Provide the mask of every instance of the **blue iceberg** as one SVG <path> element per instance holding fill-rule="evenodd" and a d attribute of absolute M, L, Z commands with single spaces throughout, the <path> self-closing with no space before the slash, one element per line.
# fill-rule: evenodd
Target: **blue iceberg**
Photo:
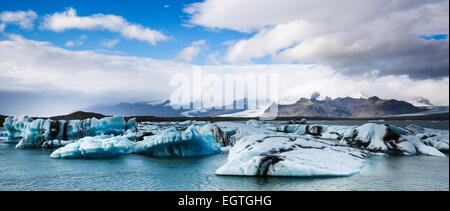
<path fill-rule="evenodd" d="M 143 141 L 136 143 L 135 149 L 135 153 L 141 153 L 150 155 L 155 156 L 161 156 L 165 157 L 174 156 L 180 157 L 193 156 L 198 156 L 205 155 L 216 154 L 221 152 L 220 145 L 216 143 L 211 135 L 203 135 L 196 130 L 192 125 L 184 131 L 178 131 L 174 128 L 172 128 L 165 130 L 159 135 L 145 137 Z"/>
<path fill-rule="evenodd" d="M 121 135 L 125 133 L 127 129 L 131 131 L 136 131 L 136 126 L 135 119 L 130 119 L 127 124 L 122 116 L 107 117 L 100 119 L 101 120 L 94 118 L 82 120 L 64 120 L 38 119 L 34 120 L 27 116 L 22 116 L 18 117 L 9 117 L 5 119 L 4 126 L 8 131 L 8 142 L 18 143 L 15 148 L 32 148 L 41 147 L 44 142 L 55 140 L 77 140 L 87 136 L 110 135 Z"/>

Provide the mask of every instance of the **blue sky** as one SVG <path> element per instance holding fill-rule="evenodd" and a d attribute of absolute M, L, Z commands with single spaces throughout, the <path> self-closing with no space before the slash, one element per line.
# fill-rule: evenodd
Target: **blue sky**
<path fill-rule="evenodd" d="M 164 60 L 174 60 L 182 49 L 189 46 L 193 42 L 200 40 L 206 41 L 198 55 L 188 62 L 195 64 L 208 64 L 207 57 L 211 54 L 216 54 L 223 57 L 229 49 L 229 43 L 252 38 L 258 31 L 243 32 L 230 27 L 207 27 L 190 23 L 190 15 L 182 10 L 191 4 L 204 2 L 200 0 L 172 0 L 142 1 L 130 0 L 125 2 L 113 0 L 82 1 L 78 0 L 46 0 L 40 1 L 27 0 L 7 1 L 0 5 L 0 11 L 24 11 L 31 10 L 38 14 L 36 25 L 33 30 L 22 30 L 18 25 L 10 24 L 3 31 L 7 33 L 19 34 L 28 39 L 51 42 L 53 45 L 73 50 L 94 50 L 103 49 L 107 52 L 115 53 L 124 55 L 146 57 Z M 57 12 L 63 12 L 69 8 L 74 8 L 78 16 L 85 17 L 95 14 L 100 14 L 121 16 L 131 23 L 140 25 L 164 33 L 170 39 L 153 45 L 137 40 L 125 38 L 117 33 L 104 30 L 89 30 L 69 29 L 62 32 L 57 32 L 46 29 L 40 29 L 39 25 L 46 15 L 51 15 Z M 281 61 L 274 59 L 269 53 L 262 56 L 251 58 L 251 63 L 261 64 L 276 63 L 313 64 L 317 61 L 301 61 L 297 60 Z M 431 31 L 418 34 L 417 38 L 428 40 L 437 40 L 448 39 L 448 34 L 435 34 Z M 78 42 L 82 36 L 87 37 L 82 40 L 83 45 L 66 46 L 67 41 Z M 119 42 L 113 47 L 106 47 L 101 44 L 115 40 Z M 0 33 L 0 38 L 6 39 L 8 34 Z M 278 53 L 285 49 L 281 48 L 274 52 Z M 290 47 L 296 46 L 293 43 Z"/>
<path fill-rule="evenodd" d="M 35 1 L 31 0 L 18 0 L 0 4 L 0 11 L 24 11 L 31 10 L 35 12 L 39 15 L 37 22 L 43 21 L 45 15 L 50 15 L 56 12 L 62 12 L 71 7 L 77 11 L 78 16 L 89 16 L 95 14 L 116 15 L 125 18 L 128 22 L 138 24 L 162 32 L 171 38 L 167 41 L 159 42 L 155 45 L 151 45 L 147 43 L 122 37 L 120 34 L 102 30 L 83 30 L 73 29 L 60 32 L 38 29 L 38 23 L 33 30 L 23 30 L 17 25 L 10 24 L 5 28 L 5 32 L 19 34 L 28 39 L 51 42 L 53 44 L 65 48 L 76 50 L 82 50 L 105 49 L 100 43 L 111 40 L 118 39 L 119 43 L 113 48 L 105 48 L 109 50 L 119 51 L 131 56 L 138 56 L 166 60 L 175 58 L 180 50 L 188 46 L 193 42 L 199 40 L 205 40 L 206 44 L 199 54 L 191 63 L 196 64 L 204 64 L 208 54 L 217 51 L 223 53 L 226 46 L 223 42 L 240 39 L 251 36 L 247 33 L 243 33 L 230 30 L 219 30 L 207 29 L 203 27 L 188 27 L 183 25 L 188 23 L 189 15 L 183 12 L 183 8 L 187 5 L 199 1 L 183 0 L 166 0 L 150 1 L 130 0 L 125 3 L 122 1 L 100 0 L 96 1 L 54 0 Z M 86 35 L 87 39 L 83 41 L 83 45 L 69 48 L 65 45 L 67 41 L 77 41 L 82 35 Z M 1 38 L 5 39 L 6 34 L 0 34 Z M 267 60 L 261 60 L 264 64 Z"/>

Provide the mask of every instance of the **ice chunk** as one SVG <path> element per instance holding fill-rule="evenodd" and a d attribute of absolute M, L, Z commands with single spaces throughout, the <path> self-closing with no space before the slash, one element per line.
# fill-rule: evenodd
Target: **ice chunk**
<path fill-rule="evenodd" d="M 219 144 L 220 144 L 221 147 L 233 146 L 235 142 L 236 141 L 230 137 L 235 134 L 235 130 L 227 131 L 222 130 L 221 128 L 216 125 L 210 124 L 206 124 L 206 125 L 199 127 L 198 130 L 202 135 L 208 135 L 212 136 L 215 142 Z"/>
<path fill-rule="evenodd" d="M 358 127 L 347 131 L 341 141 L 341 143 L 349 145 L 358 148 L 366 149 L 373 152 L 381 152 L 390 154 L 405 155 L 423 154 L 435 156 L 446 156 L 437 150 L 438 146 L 430 143 L 433 147 L 428 146 L 417 136 L 416 131 L 422 131 L 416 127 L 413 133 L 411 129 L 404 129 L 389 125 L 383 125 L 371 123 L 368 123 Z"/>
<path fill-rule="evenodd" d="M 282 135 L 255 135 L 244 137 L 231 148 L 228 158 L 228 162 L 217 170 L 215 174 L 224 175 L 268 176 L 348 176 L 359 173 L 364 163 L 364 158 L 367 154 L 360 150 L 354 148 L 343 146 L 327 141 L 301 136 Z"/>
<path fill-rule="evenodd" d="M 106 117 L 99 120 L 95 118 L 89 119 L 91 120 L 90 127 L 88 131 L 88 136 L 94 136 L 104 134 L 122 135 L 125 131 L 126 124 L 124 118 L 121 116 L 115 116 L 113 117 Z"/>
<path fill-rule="evenodd" d="M 262 121 L 254 120 L 256 119 L 253 119 L 249 120 L 245 123 L 249 126 L 256 127 L 260 127 L 268 125 L 265 123 L 267 122 Z"/>
<path fill-rule="evenodd" d="M 126 130 L 130 130 L 132 132 L 136 132 L 137 128 L 136 118 L 132 118 L 128 120 L 126 126 Z"/>
<path fill-rule="evenodd" d="M 14 117 L 8 117 L 6 118 L 4 124 L 3 122 L 4 127 L 8 130 L 8 142 L 19 142 L 25 135 L 25 130 L 28 124 L 29 124 L 33 121 L 30 117 L 26 116 L 21 116 L 16 118 Z"/>
<path fill-rule="evenodd" d="M 437 149 L 442 152 L 449 152 L 449 131 L 447 130 L 441 130 L 425 128 L 412 124 L 405 127 L 405 131 L 410 134 L 414 135 L 420 138 L 425 145 L 431 146 Z"/>
<path fill-rule="evenodd" d="M 39 119 L 26 123 L 22 132 L 23 133 L 23 137 L 16 146 L 15 148 L 20 149 L 38 147 L 42 146 L 41 145 L 48 137 L 50 129 L 51 120 L 48 120 Z"/>
<path fill-rule="evenodd" d="M 220 145 L 216 143 L 211 135 L 202 135 L 196 130 L 194 126 L 191 126 L 184 131 L 177 131 L 176 129 L 172 128 L 165 130 L 161 134 L 153 136 L 146 136 L 143 141 L 136 143 L 135 149 L 135 153 L 142 153 L 155 156 L 179 156 L 183 157 L 190 156 L 195 156 L 208 155 L 213 154 L 220 153 Z"/>
<path fill-rule="evenodd" d="M 110 117 L 106 117 L 99 120 L 95 118 L 82 120 L 56 120 L 46 119 L 48 120 L 38 119 L 34 120 L 26 116 L 19 117 L 9 117 L 5 119 L 4 125 L 8 132 L 8 142 L 18 142 L 15 148 L 30 148 L 41 147 L 42 143 L 46 141 L 59 140 L 76 140 L 86 136 L 95 136 L 105 134 L 121 135 L 125 133 L 126 124 L 124 118 L 120 116 Z M 131 121 L 129 121 L 128 129 L 132 130 L 136 130 Z"/>
<path fill-rule="evenodd" d="M 49 149 L 54 148 L 58 148 L 63 147 L 69 144 L 75 142 L 73 141 L 56 140 L 52 140 L 50 141 L 44 141 L 42 144 L 42 148 L 47 148 Z"/>
<path fill-rule="evenodd" d="M 125 136 L 110 137 L 106 136 L 97 136 L 95 137 L 85 137 L 73 143 L 68 144 L 65 146 L 54 151 L 50 156 L 52 158 L 61 158 L 65 159 L 76 158 L 97 158 L 110 157 L 125 154 L 130 154 L 133 150 L 134 142 L 131 141 Z"/>

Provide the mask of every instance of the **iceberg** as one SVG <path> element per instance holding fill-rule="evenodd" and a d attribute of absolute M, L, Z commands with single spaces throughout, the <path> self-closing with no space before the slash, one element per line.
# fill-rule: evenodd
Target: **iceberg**
<path fill-rule="evenodd" d="M 389 154 L 404 155 L 424 154 L 428 155 L 445 157 L 444 154 L 434 147 L 425 144 L 417 134 L 410 129 L 404 129 L 389 125 L 383 125 L 371 123 L 368 123 L 358 127 L 348 130 L 343 136 L 341 143 L 357 148 L 364 149 L 374 152 L 380 152 Z"/>
<path fill-rule="evenodd" d="M 223 129 L 217 125 L 215 124 L 207 124 L 202 126 L 197 128 L 197 129 L 202 135 L 211 136 L 213 137 L 214 141 L 220 145 L 222 147 L 234 146 L 236 140 L 231 137 L 237 132 L 234 130 L 230 130 L 225 128 Z"/>
<path fill-rule="evenodd" d="M 48 141 L 44 141 L 41 146 L 43 148 L 51 149 L 54 148 L 58 148 L 63 147 L 71 143 L 73 143 L 73 141 L 56 140 L 52 140 Z"/>
<path fill-rule="evenodd" d="M 68 144 L 63 147 L 56 150 L 50 155 L 51 158 L 60 159 L 87 158 L 100 158 L 111 157 L 126 154 L 132 153 L 133 151 L 134 142 L 130 141 L 126 136 L 120 136 L 114 137 L 108 136 L 102 135 L 104 136 L 85 137 L 73 143 Z"/>
<path fill-rule="evenodd" d="M 203 135 L 198 132 L 193 125 L 185 131 L 178 131 L 174 128 L 164 130 L 161 134 L 157 135 L 144 136 L 139 133 L 129 133 L 125 135 L 118 136 L 108 135 L 103 135 L 92 137 L 85 137 L 73 143 L 61 142 L 66 145 L 54 151 L 50 156 L 52 158 L 60 158 L 64 159 L 75 158 L 101 158 L 110 157 L 132 153 L 166 157 L 173 156 L 178 156 L 182 157 L 207 155 L 221 153 L 221 147 L 213 139 L 211 135 Z M 60 143 L 52 142 L 47 145 Z M 143 137 L 141 141 L 136 140 Z"/>
<path fill-rule="evenodd" d="M 359 173 L 365 162 L 364 158 L 368 155 L 365 151 L 349 147 L 328 141 L 296 135 L 252 135 L 243 138 L 234 145 L 230 150 L 227 163 L 217 170 L 215 174 L 222 175 L 268 176 L 349 176 Z"/>
<path fill-rule="evenodd" d="M 19 117 L 8 117 L 5 119 L 4 126 L 8 131 L 8 142 L 18 143 L 15 148 L 32 148 L 41 147 L 43 143 L 47 141 L 60 140 L 66 141 L 71 140 L 77 140 L 86 136 L 109 135 L 121 135 L 125 133 L 127 129 L 132 131 L 136 131 L 136 126 L 135 119 L 130 119 L 127 124 L 122 116 L 107 117 L 100 119 L 101 120 L 94 118 L 82 120 L 64 120 L 38 119 L 34 120 L 27 116 L 21 116 Z"/>
<path fill-rule="evenodd" d="M 128 130 L 132 132 L 137 132 L 137 127 L 136 118 L 132 118 L 128 120 L 126 126 L 125 130 Z"/>
<path fill-rule="evenodd" d="M 135 144 L 134 152 L 144 154 L 155 156 L 168 157 L 175 156 L 179 157 L 194 156 L 198 156 L 214 154 L 220 153 L 221 151 L 220 145 L 216 143 L 211 135 L 203 135 L 193 126 L 191 126 L 184 131 L 178 131 L 174 128 L 164 130 L 161 134 L 153 136 L 148 136 L 144 137 L 144 140 Z"/>
<path fill-rule="evenodd" d="M 323 139 L 335 139 L 340 140 L 343 136 L 344 133 L 350 128 L 355 128 L 352 126 L 345 126 L 323 125 L 318 125 L 298 124 L 289 124 L 285 125 L 282 125 L 278 127 L 277 127 L 276 131 L 278 132 L 289 133 L 294 133 L 298 135 L 308 135 L 316 137 L 319 137 Z"/>
<path fill-rule="evenodd" d="M 441 130 L 425 128 L 412 124 L 409 125 L 405 127 L 405 132 L 416 136 L 420 138 L 421 140 L 425 145 L 433 147 L 439 150 L 439 151 L 448 153 L 449 151 L 449 131 L 447 130 Z"/>
<path fill-rule="evenodd" d="M 263 123 L 257 120 L 252 119 L 250 120 L 249 120 L 245 123 L 249 126 L 258 127 L 260 127 Z"/>

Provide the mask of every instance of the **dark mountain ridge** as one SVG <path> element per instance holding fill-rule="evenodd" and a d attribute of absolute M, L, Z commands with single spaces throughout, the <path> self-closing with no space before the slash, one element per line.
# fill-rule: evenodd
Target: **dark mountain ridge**
<path fill-rule="evenodd" d="M 381 117 L 392 115 L 407 114 L 423 112 L 427 109 L 416 107 L 408 102 L 391 99 L 381 99 L 375 96 L 367 99 L 363 98 L 353 98 L 349 97 L 332 99 L 328 98 L 322 100 L 302 98 L 293 104 L 285 105 L 278 105 L 278 116 L 282 117 L 285 116 L 322 117 L 354 117 L 358 118 Z"/>

